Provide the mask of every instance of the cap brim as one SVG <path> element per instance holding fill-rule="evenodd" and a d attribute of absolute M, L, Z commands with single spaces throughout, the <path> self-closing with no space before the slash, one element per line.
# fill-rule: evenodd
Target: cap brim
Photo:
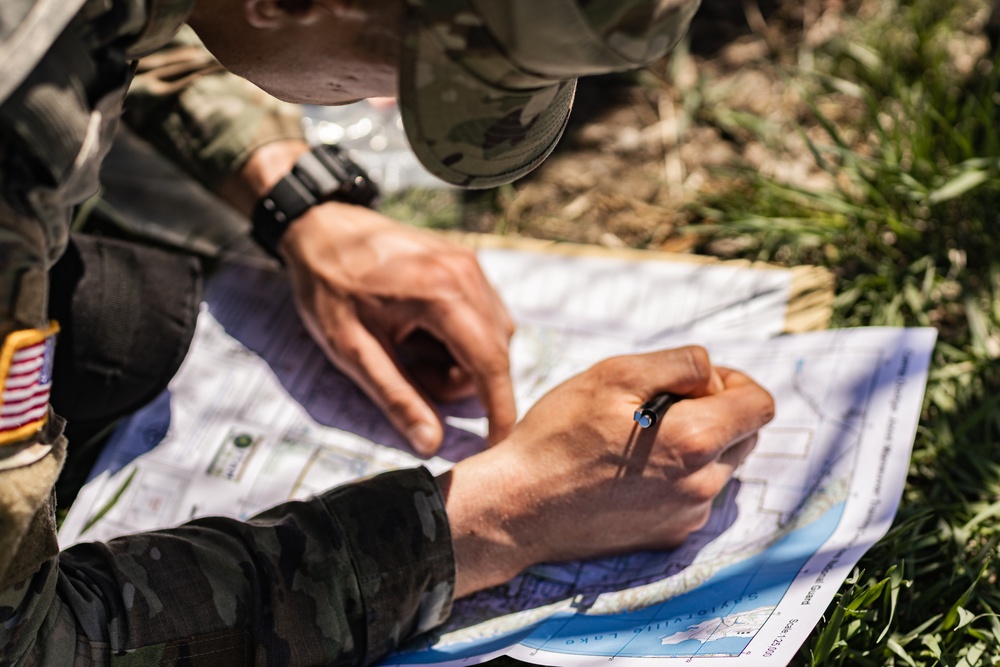
<path fill-rule="evenodd" d="M 421 24 L 419 18 L 411 14 L 401 62 L 399 101 L 405 130 L 413 151 L 428 170 L 448 183 L 469 188 L 487 188 L 511 182 L 535 168 L 552 152 L 568 121 L 576 86 L 575 78 L 527 91 L 515 91 L 490 86 L 453 61 L 435 35 Z"/>

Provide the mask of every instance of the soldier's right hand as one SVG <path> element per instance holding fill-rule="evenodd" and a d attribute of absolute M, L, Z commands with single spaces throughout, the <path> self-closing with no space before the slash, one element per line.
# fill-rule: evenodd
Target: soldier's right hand
<path fill-rule="evenodd" d="M 676 546 L 708 519 L 712 501 L 755 444 L 758 430 L 774 416 L 773 398 L 750 378 L 736 371 L 712 366 L 704 348 L 689 347 L 607 360 L 564 383 L 542 398 L 500 445 L 463 461 L 437 479 L 444 493 L 456 552 L 456 598 L 508 580 L 527 567 L 542 562 L 593 557 L 640 549 L 658 549 Z M 657 426 L 641 430 L 631 417 L 636 407 L 659 392 L 671 392 L 688 398 L 672 406 Z"/>

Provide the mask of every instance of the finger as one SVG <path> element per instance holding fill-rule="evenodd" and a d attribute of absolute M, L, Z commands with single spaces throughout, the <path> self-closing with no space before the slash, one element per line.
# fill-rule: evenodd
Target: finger
<path fill-rule="evenodd" d="M 474 380 L 465 370 L 456 365 L 446 367 L 436 364 L 417 363 L 405 366 L 406 373 L 424 393 L 428 395 L 437 403 L 452 403 L 476 396 L 477 390 Z"/>
<path fill-rule="evenodd" d="M 757 441 L 756 433 L 735 443 L 728 448 L 719 456 L 718 460 L 691 474 L 683 481 L 683 485 L 699 500 L 711 500 L 729 483 L 735 471 L 746 457 L 753 449 Z"/>
<path fill-rule="evenodd" d="M 465 281 L 467 299 L 470 303 L 483 305 L 484 309 L 489 310 L 492 319 L 509 340 L 515 331 L 515 325 L 504 304 L 498 292 L 489 281 L 478 262 L 475 258 L 470 269 L 476 277 Z"/>
<path fill-rule="evenodd" d="M 489 353 L 472 356 L 461 355 L 459 359 L 468 371 L 476 387 L 476 392 L 485 409 L 488 420 L 487 446 L 493 446 L 506 438 L 513 428 L 517 417 L 509 365 L 509 352 L 507 339 L 496 344 Z"/>
<path fill-rule="evenodd" d="M 334 362 L 346 374 L 371 398 L 398 431 L 403 434 L 418 453 L 428 457 L 436 452 L 443 438 L 443 427 L 437 415 L 401 372 L 379 341 L 358 320 L 348 321 L 341 319 L 337 331 L 329 336 L 333 351 Z"/>
<path fill-rule="evenodd" d="M 718 465 L 724 468 L 728 468 L 731 474 L 741 464 L 754 448 L 758 440 L 758 433 L 755 433 L 737 442 L 722 452 L 718 459 Z"/>
<path fill-rule="evenodd" d="M 417 329 L 395 346 L 395 357 L 397 362 L 424 392 L 439 402 L 452 402 L 476 395 L 476 385 L 471 375 L 459 366 L 445 345 L 423 329 Z"/>
<path fill-rule="evenodd" d="M 733 444 L 749 437 L 770 421 L 774 413 L 774 403 L 769 393 L 741 373 L 741 378 L 737 381 L 737 376 L 730 375 L 731 382 L 723 392 L 700 398 L 681 401 L 673 406 L 664 417 L 658 439 L 664 441 L 664 446 L 671 447 L 692 467 L 699 467 L 719 458 L 721 454 Z"/>
<path fill-rule="evenodd" d="M 756 381 L 741 371 L 727 367 L 719 366 L 716 369 L 723 389 L 731 386 L 741 386 L 749 384 L 758 384 Z"/>
<path fill-rule="evenodd" d="M 477 393 L 485 408 L 489 423 L 488 445 L 494 445 L 508 435 L 516 420 L 516 410 L 509 368 L 509 339 L 496 322 L 482 316 L 466 304 L 451 304 L 450 307 L 439 307 L 433 311 L 434 319 L 421 324 L 445 343 L 458 364 L 469 373 L 475 384 Z"/>
<path fill-rule="evenodd" d="M 707 393 L 712 394 L 720 392 L 725 389 L 725 384 L 717 368 L 713 367 L 711 372 L 711 376 L 708 387 Z"/>
<path fill-rule="evenodd" d="M 497 292 L 483 275 L 484 290 L 491 295 L 491 303 L 494 316 L 499 323 L 501 329 L 509 342 L 516 330 L 516 326 L 505 305 Z"/>
<path fill-rule="evenodd" d="M 407 334 L 395 347 L 397 361 L 404 367 L 419 364 L 437 365 L 443 367 L 453 366 L 456 362 L 448 349 L 442 342 L 423 329 L 414 329 Z"/>
<path fill-rule="evenodd" d="M 684 396 L 697 397 L 709 395 L 718 389 L 720 381 L 713 369 L 707 350 L 699 346 L 684 347 L 610 359 L 595 366 L 609 384 L 628 389 L 642 402 L 660 393 L 668 392 Z"/>

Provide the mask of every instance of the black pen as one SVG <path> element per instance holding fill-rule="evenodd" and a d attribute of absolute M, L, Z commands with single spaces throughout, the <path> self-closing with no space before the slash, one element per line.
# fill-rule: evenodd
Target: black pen
<path fill-rule="evenodd" d="M 656 395 L 651 399 L 642 404 L 634 413 L 634 421 L 638 423 L 641 428 L 650 428 L 661 420 L 671 406 L 683 398 L 671 393 L 665 392 Z"/>

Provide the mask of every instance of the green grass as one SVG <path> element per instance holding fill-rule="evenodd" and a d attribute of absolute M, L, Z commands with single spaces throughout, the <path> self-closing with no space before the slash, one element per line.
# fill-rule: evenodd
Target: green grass
<path fill-rule="evenodd" d="M 997 561 L 1000 554 L 1000 194 L 1000 54 L 987 54 L 972 71 L 958 71 L 948 49 L 982 7 L 982 3 L 886 0 L 875 15 L 860 19 L 815 53 L 811 70 L 787 72 L 806 90 L 813 116 L 802 123 L 822 126 L 826 139 L 808 142 L 814 157 L 837 185 L 829 191 L 809 191 L 737 169 L 725 174 L 729 186 L 692 205 L 707 247 L 720 238 L 739 238 L 742 256 L 791 264 L 810 263 L 830 267 L 839 278 L 833 326 L 896 325 L 937 327 L 940 333 L 904 497 L 892 531 L 860 562 L 793 663 L 797 665 L 1000 665 L 1000 592 L 997 587 Z M 861 111 L 848 123 L 825 118 L 818 110 L 830 99 L 855 103 Z"/>

